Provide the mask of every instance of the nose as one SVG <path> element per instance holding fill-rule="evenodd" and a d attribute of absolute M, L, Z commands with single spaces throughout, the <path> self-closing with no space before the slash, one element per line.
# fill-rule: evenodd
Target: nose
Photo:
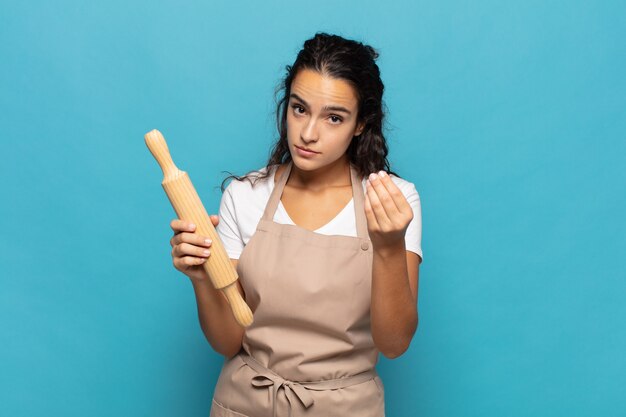
<path fill-rule="evenodd" d="M 303 142 L 307 143 L 314 142 L 318 140 L 318 135 L 317 126 L 315 118 L 311 117 L 302 127 L 300 135 Z"/>

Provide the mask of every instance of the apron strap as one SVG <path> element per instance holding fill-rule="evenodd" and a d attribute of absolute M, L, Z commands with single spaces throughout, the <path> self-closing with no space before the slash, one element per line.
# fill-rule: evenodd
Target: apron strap
<path fill-rule="evenodd" d="M 357 170 L 350 164 L 352 188 L 356 221 L 357 235 L 360 239 L 369 240 L 369 236 L 367 226 L 367 220 L 365 212 L 365 196 L 362 185 L 362 180 L 358 177 Z"/>
<path fill-rule="evenodd" d="M 292 167 L 293 161 L 290 161 L 289 163 L 276 184 L 270 196 L 270 198 L 266 206 L 263 214 L 262 219 L 268 221 L 272 221 L 277 208 L 284 188 L 289 176 Z M 278 166 L 273 169 L 277 170 Z"/>

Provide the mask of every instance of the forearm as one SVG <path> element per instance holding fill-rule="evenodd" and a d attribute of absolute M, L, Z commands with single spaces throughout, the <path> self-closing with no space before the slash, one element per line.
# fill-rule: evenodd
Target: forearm
<path fill-rule="evenodd" d="M 209 343 L 215 351 L 229 358 L 235 355 L 241 348 L 242 340 L 244 329 L 236 322 L 226 298 L 222 295 L 221 291 L 215 289 L 209 280 L 197 281 L 192 281 L 196 298 L 199 321 L 204 334 Z"/>
<path fill-rule="evenodd" d="M 386 357 L 393 358 L 400 356 L 408 347 L 417 327 L 418 317 L 416 302 L 410 288 L 408 276 L 406 252 L 404 241 L 395 247 L 382 250 L 374 249 L 372 277 L 371 312 L 371 330 L 375 345 Z"/>

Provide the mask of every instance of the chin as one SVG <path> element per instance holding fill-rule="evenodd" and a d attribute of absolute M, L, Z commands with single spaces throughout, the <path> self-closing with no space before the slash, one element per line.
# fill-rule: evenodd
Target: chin
<path fill-rule="evenodd" d="M 314 171 L 324 166 L 325 164 L 319 161 L 311 161 L 303 158 L 297 155 L 292 154 L 292 158 L 293 164 L 298 169 L 302 171 Z"/>

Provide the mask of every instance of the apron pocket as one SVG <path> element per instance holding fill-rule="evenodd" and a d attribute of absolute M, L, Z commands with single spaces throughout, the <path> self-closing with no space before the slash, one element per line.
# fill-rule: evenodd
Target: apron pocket
<path fill-rule="evenodd" d="M 217 414 L 215 416 L 211 413 L 211 417 L 240 417 L 257 416 L 261 414 L 265 415 L 267 410 L 271 410 L 271 402 L 270 391 L 267 387 L 259 388 L 252 385 L 252 380 L 258 374 L 254 370 L 247 365 L 241 357 L 241 353 L 226 361 L 223 367 L 214 390 L 213 401 Z"/>
<path fill-rule="evenodd" d="M 210 417 L 249 417 L 245 415 L 237 412 L 236 412 L 225 407 L 214 400 L 213 399 L 210 413 Z"/>

